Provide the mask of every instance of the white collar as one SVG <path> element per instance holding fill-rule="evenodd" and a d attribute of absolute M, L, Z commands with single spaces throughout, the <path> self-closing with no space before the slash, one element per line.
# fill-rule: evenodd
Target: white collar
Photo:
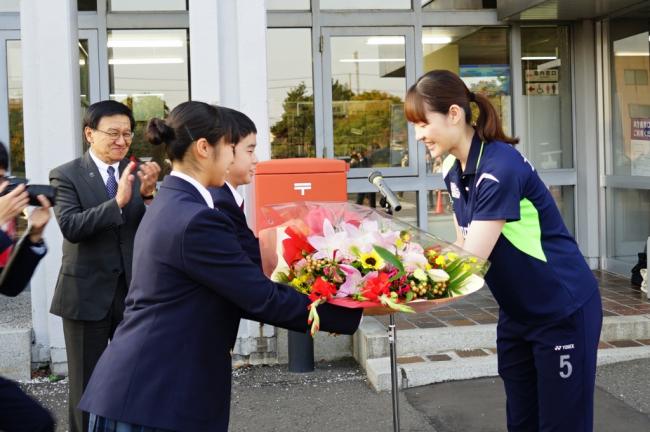
<path fill-rule="evenodd" d="M 202 196 L 210 208 L 214 208 L 214 203 L 210 193 L 207 188 L 206 188 L 199 182 L 194 178 L 184 173 L 177 171 L 171 171 L 170 175 L 178 177 L 188 182 L 194 186 Z"/>
<path fill-rule="evenodd" d="M 234 186 L 233 187 L 230 183 L 226 181 L 225 183 L 229 188 L 234 197 L 237 204 L 240 208 L 243 203 L 244 199 Z"/>
<path fill-rule="evenodd" d="M 97 157 L 90 147 L 88 151 L 91 158 L 96 165 L 105 182 L 108 177 L 107 167 L 111 166 L 115 169 L 115 176 L 119 181 L 119 161 L 110 165 L 106 163 Z"/>

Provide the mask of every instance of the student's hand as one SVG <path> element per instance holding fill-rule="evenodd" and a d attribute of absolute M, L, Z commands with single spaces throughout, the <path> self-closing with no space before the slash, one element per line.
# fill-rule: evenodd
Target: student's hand
<path fill-rule="evenodd" d="M 122 208 L 126 206 L 130 201 L 132 197 L 132 188 L 135 177 L 132 173 L 136 165 L 136 162 L 130 162 L 127 166 L 124 171 L 121 175 L 115 199 L 119 207 Z"/>
<path fill-rule="evenodd" d="M 43 195 L 38 195 L 37 198 L 40 202 L 41 206 L 34 209 L 30 215 L 28 220 L 29 226 L 29 238 L 32 243 L 37 243 L 41 241 L 43 232 L 51 216 L 50 209 L 51 205 L 48 199 Z"/>
<path fill-rule="evenodd" d="M 5 195 L 0 197 L 0 225 L 4 224 L 18 216 L 27 206 L 29 202 L 29 197 L 24 184 L 20 184 L 13 190 Z M 0 186 L 0 193 L 4 191 L 9 184 L 6 180 Z"/>
<path fill-rule="evenodd" d="M 143 197 L 153 195 L 155 191 L 157 182 L 161 169 L 157 162 L 147 162 L 140 165 L 140 168 L 137 174 L 141 182 L 140 193 Z"/>

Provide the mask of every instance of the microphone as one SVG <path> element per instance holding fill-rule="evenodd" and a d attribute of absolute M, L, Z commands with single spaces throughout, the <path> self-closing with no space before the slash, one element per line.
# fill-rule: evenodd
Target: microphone
<path fill-rule="evenodd" d="M 374 171 L 369 175 L 368 180 L 369 182 L 376 186 L 379 191 L 385 198 L 388 204 L 392 207 L 394 211 L 400 211 L 402 206 L 401 205 L 398 198 L 385 182 L 381 172 L 377 171 Z"/>

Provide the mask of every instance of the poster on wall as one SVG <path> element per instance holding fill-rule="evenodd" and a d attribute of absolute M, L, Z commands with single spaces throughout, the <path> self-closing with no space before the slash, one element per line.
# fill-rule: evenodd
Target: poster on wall
<path fill-rule="evenodd" d="M 474 65 L 470 64 L 460 65 L 460 76 L 468 87 L 473 91 L 478 91 L 490 95 L 510 95 L 510 69 L 509 65 L 491 64 Z"/>
<path fill-rule="evenodd" d="M 631 118 L 631 146 L 630 150 L 631 168 L 631 175 L 636 176 L 650 176 L 650 118 L 646 117 L 647 118 Z"/>

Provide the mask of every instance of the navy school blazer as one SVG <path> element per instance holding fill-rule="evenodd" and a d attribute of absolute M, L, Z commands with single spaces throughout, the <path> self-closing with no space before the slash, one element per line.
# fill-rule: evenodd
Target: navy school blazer
<path fill-rule="evenodd" d="M 207 431 L 226 432 L 228 428 L 231 387 L 231 343 L 237 335 L 240 313 L 259 321 L 301 332 L 307 332 L 308 298 L 287 286 L 270 281 L 241 247 L 232 221 L 219 210 L 209 208 L 200 194 L 190 183 L 178 177 L 167 176 L 138 228 L 135 241 L 132 281 L 126 301 L 126 311 L 113 339 L 99 360 L 79 405 L 82 410 L 123 422 L 176 431 Z M 324 304 L 319 307 L 321 330 L 351 335 L 359 325 L 361 311 Z"/>
<path fill-rule="evenodd" d="M 244 212 L 238 205 L 228 185 L 224 184 L 222 187 L 208 188 L 213 199 L 215 207 L 227 215 L 236 227 L 236 234 L 242 247 L 252 261 L 262 267 L 259 241 L 255 236 L 248 226 Z"/>

